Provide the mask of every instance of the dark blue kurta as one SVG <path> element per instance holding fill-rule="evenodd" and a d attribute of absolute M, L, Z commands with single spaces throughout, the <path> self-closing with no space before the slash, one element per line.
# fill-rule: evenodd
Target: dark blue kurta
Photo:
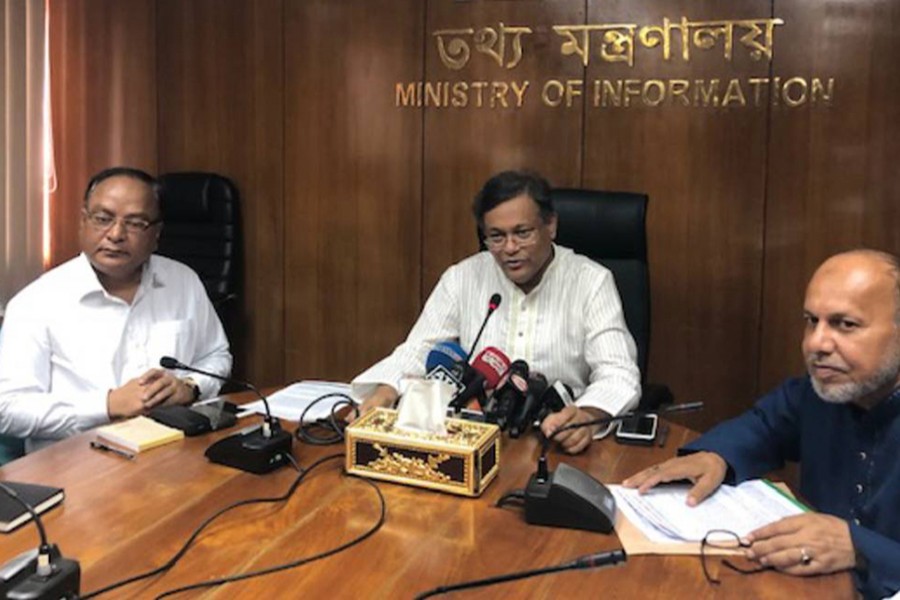
<path fill-rule="evenodd" d="M 761 476 L 784 465 L 784 461 L 799 461 L 801 470 L 800 494 L 818 511 L 848 520 L 853 545 L 868 566 L 854 571 L 858 586 L 867 598 L 884 598 L 897 592 L 900 587 L 900 390 L 868 412 L 854 405 L 828 403 L 818 398 L 807 377 L 789 380 L 759 400 L 755 407 L 738 417 L 720 424 L 683 449 L 687 451 L 709 450 L 721 455 L 730 467 L 727 483 L 737 483 Z"/>

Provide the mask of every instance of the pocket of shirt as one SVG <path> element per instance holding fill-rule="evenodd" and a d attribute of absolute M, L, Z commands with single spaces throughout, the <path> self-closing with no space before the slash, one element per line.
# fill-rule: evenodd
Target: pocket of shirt
<path fill-rule="evenodd" d="M 194 342 L 189 321 L 185 320 L 163 321 L 155 323 L 151 326 L 147 346 L 148 357 L 154 366 L 158 366 L 160 358 L 164 356 L 170 356 L 189 365 L 193 359 L 193 350 Z"/>

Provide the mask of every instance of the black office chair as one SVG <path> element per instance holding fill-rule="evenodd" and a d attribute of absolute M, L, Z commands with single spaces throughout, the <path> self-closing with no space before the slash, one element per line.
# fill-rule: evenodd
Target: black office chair
<path fill-rule="evenodd" d="M 654 410 L 673 401 L 672 393 L 666 385 L 646 383 L 650 336 L 650 289 L 646 231 L 646 214 L 648 199 L 646 194 L 561 188 L 553 190 L 553 202 L 559 218 L 556 242 L 592 259 L 609 269 L 613 274 L 622 301 L 625 320 L 637 346 L 637 364 L 641 373 L 642 391 L 640 409 Z"/>
<path fill-rule="evenodd" d="M 228 309 L 235 304 L 241 286 L 239 193 L 237 187 L 229 179 L 213 173 L 192 172 L 162 174 L 159 179 L 163 187 L 162 207 L 164 224 L 160 237 L 157 253 L 177 260 L 189 266 L 197 272 L 231 339 L 233 310 Z"/>

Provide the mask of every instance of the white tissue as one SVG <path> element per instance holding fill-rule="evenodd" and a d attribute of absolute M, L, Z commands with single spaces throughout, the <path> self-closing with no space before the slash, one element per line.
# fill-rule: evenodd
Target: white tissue
<path fill-rule="evenodd" d="M 398 416 L 395 424 L 395 428 L 441 435 L 446 435 L 445 421 L 447 409 L 453 397 L 454 387 L 442 381 L 418 379 L 408 379 L 401 382 L 401 398 L 398 409 Z"/>

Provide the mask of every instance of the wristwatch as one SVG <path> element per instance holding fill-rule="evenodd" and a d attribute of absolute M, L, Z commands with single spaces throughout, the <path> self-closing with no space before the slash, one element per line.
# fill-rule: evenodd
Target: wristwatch
<path fill-rule="evenodd" d="M 200 389 L 198 384 L 190 377 L 182 378 L 182 382 L 192 388 L 193 392 L 193 397 L 192 402 L 197 402 L 200 398 Z"/>

